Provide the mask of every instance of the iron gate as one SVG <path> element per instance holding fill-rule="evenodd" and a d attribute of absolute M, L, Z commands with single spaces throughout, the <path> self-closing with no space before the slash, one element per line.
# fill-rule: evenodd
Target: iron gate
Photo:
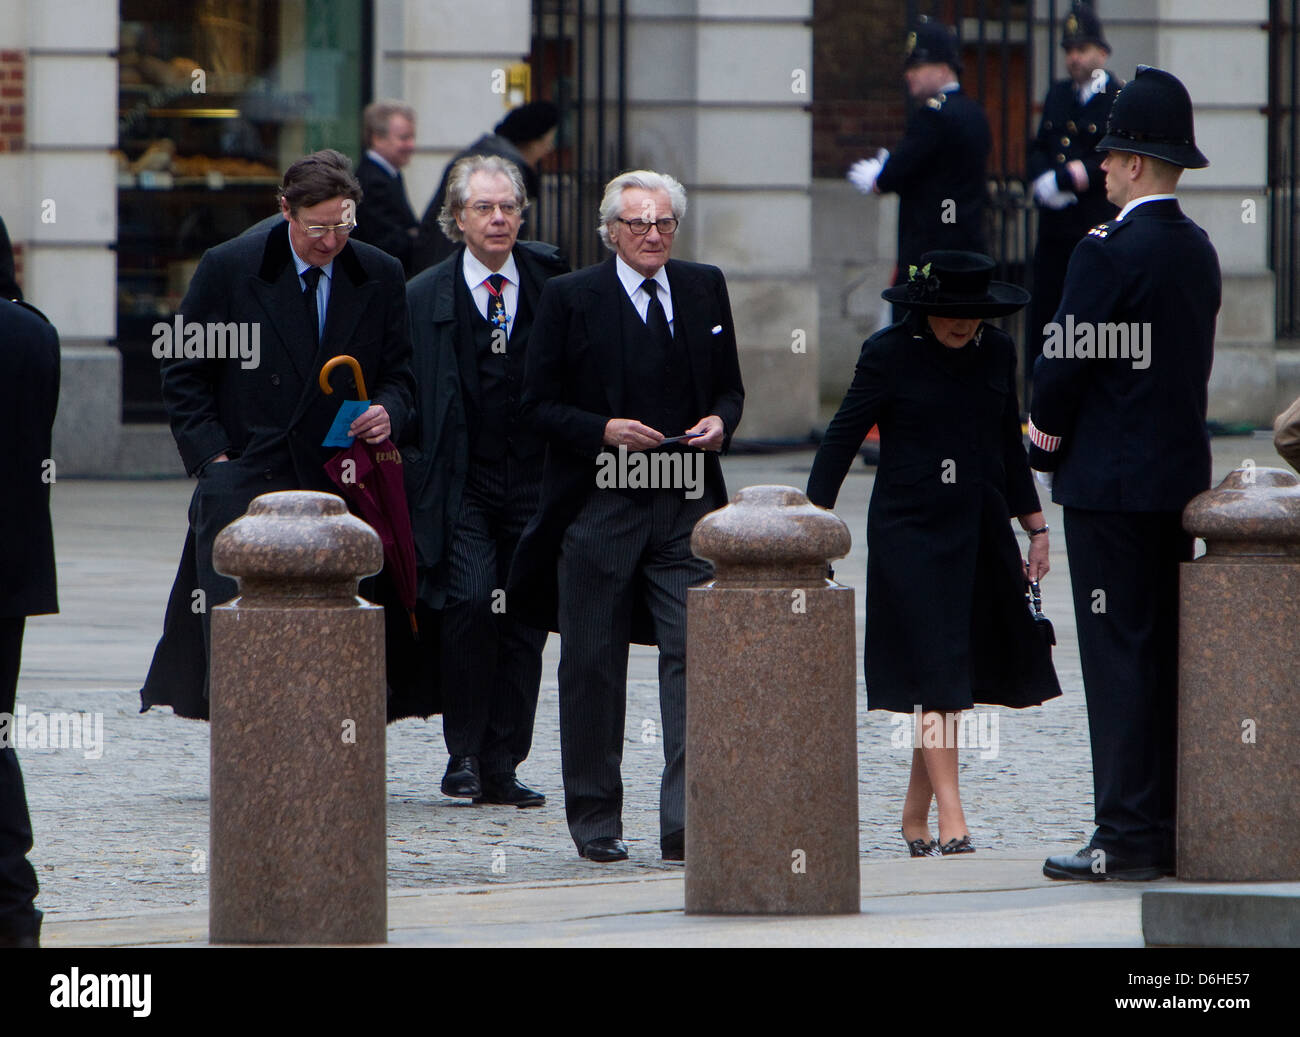
<path fill-rule="evenodd" d="M 553 101 L 561 112 L 555 152 L 542 163 L 539 205 L 535 218 L 535 237 L 560 245 L 576 269 L 602 259 L 605 252 L 596 235 L 597 213 L 604 184 L 626 168 L 627 34 L 627 0 L 533 0 L 532 76 L 541 96 Z"/>

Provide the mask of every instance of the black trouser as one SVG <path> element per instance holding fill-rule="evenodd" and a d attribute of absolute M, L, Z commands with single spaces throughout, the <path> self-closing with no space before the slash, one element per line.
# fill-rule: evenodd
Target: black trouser
<path fill-rule="evenodd" d="M 621 763 L 624 740 L 628 652 L 636 593 L 644 594 L 659 646 L 659 694 L 665 763 L 660 790 L 660 838 L 684 830 L 684 793 L 686 589 L 712 576 L 712 566 L 690 553 L 690 537 L 695 524 L 711 508 L 701 500 L 684 500 L 681 491 L 652 490 L 632 499 L 610 489 L 594 490 L 564 534 L 558 571 L 558 621 L 562 639 L 558 674 L 562 763 L 568 824 L 578 850 L 595 838 L 622 837 L 622 798 Z"/>
<path fill-rule="evenodd" d="M 1136 862 L 1173 865 L 1175 841 L 1179 564 L 1193 557 L 1193 538 L 1182 530 L 1181 512 L 1103 512 L 1064 508 L 1065 532 L 1089 722 L 1093 764 L 1096 830 L 1090 845 Z"/>
<path fill-rule="evenodd" d="M 35 872 L 26 856 L 34 844 L 22 776 L 13 740 L 13 718 L 25 618 L 0 618 L 0 713 L 5 714 L 5 740 L 0 749 L 0 945 L 21 938 L 39 935 L 42 913 L 33 906 L 39 885 Z"/>
<path fill-rule="evenodd" d="M 441 663 L 444 737 L 451 756 L 478 756 L 483 776 L 511 776 L 530 751 L 547 632 L 514 620 L 504 594 L 510 565 L 522 531 L 538 507 L 541 458 L 519 459 L 509 455 L 497 461 L 474 461 L 469 465 L 457 525 L 450 547 L 447 598 L 442 614 Z"/>

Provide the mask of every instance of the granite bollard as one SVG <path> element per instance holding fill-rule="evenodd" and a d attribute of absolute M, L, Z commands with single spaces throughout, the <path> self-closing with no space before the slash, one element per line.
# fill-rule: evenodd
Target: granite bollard
<path fill-rule="evenodd" d="M 1248 465 L 1229 474 L 1218 487 L 1196 496 L 1184 510 L 1183 528 L 1206 541 L 1207 554 L 1181 566 L 1178 740 L 1177 876 L 1189 880 L 1300 881 L 1300 675 L 1294 649 L 1300 626 L 1300 480 L 1285 470 Z"/>
<path fill-rule="evenodd" d="M 846 525 L 832 513 L 812 505 L 800 490 L 784 486 L 753 486 L 740 490 L 729 505 L 702 518 L 692 534 L 692 552 L 715 563 L 715 579 L 687 592 L 686 842 L 685 908 L 689 914 L 840 914 L 860 911 L 856 718 L 856 645 L 853 589 L 827 579 L 827 561 L 845 556 L 852 542 Z"/>
<path fill-rule="evenodd" d="M 383 610 L 356 597 L 358 578 L 378 572 L 383 562 L 380 538 L 367 524 L 349 514 L 342 499 L 329 493 L 286 491 L 257 496 L 244 516 L 221 531 L 214 544 L 214 568 L 239 582 L 239 597 L 211 611 L 211 792 L 209 940 L 214 943 L 334 944 L 386 942 L 386 898 L 385 679 Z"/>

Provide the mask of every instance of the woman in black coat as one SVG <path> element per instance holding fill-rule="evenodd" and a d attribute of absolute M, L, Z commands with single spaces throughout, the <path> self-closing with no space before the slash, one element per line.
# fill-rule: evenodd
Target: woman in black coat
<path fill-rule="evenodd" d="M 903 811 L 903 835 L 913 856 L 973 852 L 958 790 L 956 720 L 977 702 L 1020 708 L 1038 704 L 1061 693 L 1047 643 L 1025 604 L 1026 579 L 1035 581 L 1048 572 L 1048 535 L 1022 442 L 1015 382 L 1015 350 L 1011 337 L 981 319 L 1014 313 L 1030 300 L 1024 289 L 990 280 L 994 262 L 975 252 L 933 251 L 907 281 L 882 293 L 885 299 L 907 307 L 909 316 L 865 341 L 851 385 L 817 452 L 806 491 L 813 504 L 830 508 L 868 430 L 879 425 L 881 453 L 869 510 L 865 674 L 869 708 L 921 715 L 914 737 L 911 777 Z M 1029 537 L 1028 563 L 1023 562 L 1009 520 L 1014 515 Z M 940 844 L 930 836 L 929 811 L 937 798 Z"/>

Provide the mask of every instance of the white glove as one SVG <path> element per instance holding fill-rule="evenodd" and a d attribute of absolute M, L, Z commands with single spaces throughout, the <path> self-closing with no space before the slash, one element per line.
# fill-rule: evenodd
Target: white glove
<path fill-rule="evenodd" d="M 859 160 L 850 169 L 847 174 L 847 179 L 860 191 L 865 194 L 870 194 L 874 192 L 876 180 L 883 166 L 883 162 L 877 158 Z"/>
<path fill-rule="evenodd" d="M 1062 209 L 1077 202 L 1077 195 L 1072 192 L 1058 190 L 1056 182 L 1056 174 L 1054 170 L 1048 170 L 1042 174 L 1034 181 L 1034 196 L 1041 206 L 1055 210 Z"/>
<path fill-rule="evenodd" d="M 1044 488 L 1050 491 L 1053 483 L 1053 473 L 1033 470 L 1034 477 Z"/>

